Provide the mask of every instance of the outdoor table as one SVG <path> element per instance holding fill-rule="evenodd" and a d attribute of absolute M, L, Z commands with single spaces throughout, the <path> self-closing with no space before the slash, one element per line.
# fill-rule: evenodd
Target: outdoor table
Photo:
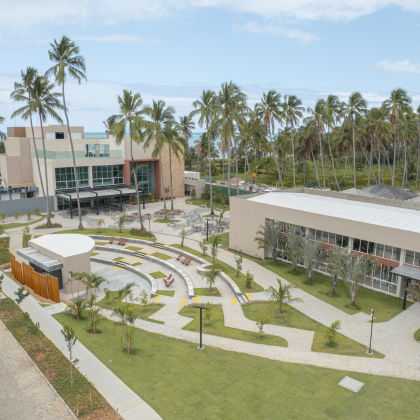
<path fill-rule="evenodd" d="M 168 212 L 167 217 L 173 219 L 174 219 L 175 215 L 173 212 Z"/>
<path fill-rule="evenodd" d="M 196 232 L 200 231 L 201 227 L 201 225 L 193 225 L 193 229 L 195 233 Z"/>
<path fill-rule="evenodd" d="M 216 225 L 215 227 L 218 233 L 221 232 L 223 232 L 224 228 L 222 225 Z"/>

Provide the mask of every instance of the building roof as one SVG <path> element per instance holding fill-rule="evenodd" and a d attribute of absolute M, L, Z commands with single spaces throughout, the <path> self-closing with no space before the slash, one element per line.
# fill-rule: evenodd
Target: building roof
<path fill-rule="evenodd" d="M 409 191 L 404 190 L 404 189 L 382 183 L 376 184 L 362 188 L 361 191 L 380 197 L 388 199 L 397 200 L 407 200 L 412 199 L 418 197 L 418 195 Z"/>
<path fill-rule="evenodd" d="M 406 265 L 402 265 L 392 270 L 392 273 L 400 276 L 413 279 L 419 281 L 420 279 L 420 269 L 418 268 Z"/>
<path fill-rule="evenodd" d="M 63 268 L 63 262 L 51 256 L 32 247 L 28 247 L 21 249 L 17 249 L 17 255 L 18 255 L 46 271 L 49 272 L 55 271 Z"/>
<path fill-rule="evenodd" d="M 33 247 L 48 252 L 49 251 L 54 254 L 63 257 L 69 257 L 90 252 L 95 246 L 95 241 L 87 235 L 75 234 L 50 234 L 29 241 L 29 245 Z"/>
<path fill-rule="evenodd" d="M 121 195 L 136 194 L 136 190 L 128 187 L 118 188 L 114 188 L 113 189 L 111 185 L 109 189 L 96 189 L 94 188 L 86 190 L 79 191 L 79 199 L 92 199 L 96 198 L 97 193 L 98 198 L 105 197 L 118 197 Z M 70 199 L 69 194 L 72 200 L 77 200 L 77 192 L 68 192 L 65 190 L 57 190 L 56 195 L 67 201 Z"/>
<path fill-rule="evenodd" d="M 259 195 L 255 197 L 249 198 L 247 200 L 265 204 L 294 210 L 303 211 L 325 216 L 339 218 L 362 223 L 420 233 L 420 211 L 377 204 L 363 202 L 351 201 L 345 199 L 300 193 L 272 192 Z"/>

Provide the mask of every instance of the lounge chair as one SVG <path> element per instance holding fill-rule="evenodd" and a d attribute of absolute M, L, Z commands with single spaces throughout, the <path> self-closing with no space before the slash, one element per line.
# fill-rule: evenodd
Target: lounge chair
<path fill-rule="evenodd" d="M 173 279 L 168 282 L 167 280 L 164 280 L 164 282 L 167 288 L 169 288 L 174 281 L 176 279 L 172 278 Z"/>
<path fill-rule="evenodd" d="M 123 238 L 120 238 L 117 244 L 118 245 L 122 245 Z"/>
<path fill-rule="evenodd" d="M 171 273 L 167 278 L 168 279 L 166 279 L 163 281 L 167 282 L 171 279 L 172 275 Z"/>
<path fill-rule="evenodd" d="M 189 266 L 190 262 L 192 261 L 192 257 L 190 257 L 186 264 L 184 265 Z"/>
<path fill-rule="evenodd" d="M 114 238 L 115 237 L 111 237 L 109 241 L 109 244 L 113 244 Z"/>
<path fill-rule="evenodd" d="M 189 258 L 188 254 L 182 262 L 182 264 L 186 264 L 186 262 Z"/>
<path fill-rule="evenodd" d="M 118 244 L 124 246 L 126 244 L 127 238 L 121 238 L 121 243 Z"/>
<path fill-rule="evenodd" d="M 176 259 L 177 259 L 179 262 L 183 254 L 183 252 L 181 252 Z"/>

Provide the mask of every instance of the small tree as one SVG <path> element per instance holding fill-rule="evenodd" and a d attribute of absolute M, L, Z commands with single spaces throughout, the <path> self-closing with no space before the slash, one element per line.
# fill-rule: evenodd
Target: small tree
<path fill-rule="evenodd" d="M 73 365 L 74 367 L 78 363 L 78 359 L 73 359 L 73 348 L 77 341 L 74 330 L 71 327 L 67 326 L 63 326 L 63 328 L 61 331 L 62 334 L 66 343 L 67 348 L 69 352 L 69 358 L 71 365 L 70 364 L 71 380 L 71 387 L 73 387 Z"/>
<path fill-rule="evenodd" d="M 1 303 L 2 287 L 2 283 L 4 278 L 4 274 L 1 274 L 0 277 L 0 305 Z"/>
<path fill-rule="evenodd" d="M 101 219 L 98 219 L 97 223 L 98 229 L 98 233 L 102 233 L 100 231 L 101 226 L 105 226 L 105 219 L 103 218 L 99 218 Z"/>
<path fill-rule="evenodd" d="M 212 265 L 211 269 L 206 271 L 204 274 L 204 278 L 205 277 L 210 288 L 209 291 L 211 293 L 213 292 L 212 287 L 214 285 L 216 278 L 216 277 L 220 275 L 222 271 L 218 264 L 217 263 L 213 265 Z"/>
<path fill-rule="evenodd" d="M 6 217 L 4 213 L 1 213 L 0 216 L 0 218 L 3 224 L 5 221 L 5 217 Z"/>
<path fill-rule="evenodd" d="M 15 292 L 13 293 L 17 296 L 15 300 L 18 305 L 20 305 L 26 297 L 27 297 L 31 294 L 27 291 L 26 291 L 24 287 L 20 287 L 17 292 Z"/>
<path fill-rule="evenodd" d="M 140 304 L 146 306 L 148 302 L 149 299 L 148 298 L 147 292 L 144 290 L 142 290 L 139 296 Z"/>
<path fill-rule="evenodd" d="M 336 338 L 337 330 L 341 329 L 341 321 L 339 320 L 335 320 L 337 321 L 332 322 L 331 326 L 327 328 L 327 330 L 324 336 L 324 337 L 328 342 L 329 344 L 333 344 L 336 342 Z"/>
<path fill-rule="evenodd" d="M 249 269 L 246 274 L 245 287 L 245 288 L 250 289 L 252 288 L 252 284 L 254 277 L 254 275 L 249 272 Z"/>
<path fill-rule="evenodd" d="M 117 218 L 113 218 L 111 219 L 115 220 L 119 228 L 119 232 L 122 233 L 122 230 L 127 220 L 127 216 L 125 215 L 121 215 Z"/>
<path fill-rule="evenodd" d="M 277 245 L 282 229 L 282 223 L 273 221 L 268 221 L 264 226 L 260 226 L 260 228 L 257 232 L 257 235 L 254 240 L 258 243 L 258 248 L 263 249 L 270 253 L 271 253 L 274 263 L 276 263 L 278 251 L 277 250 Z"/>
<path fill-rule="evenodd" d="M 217 234 L 212 237 L 211 238 L 210 245 L 211 243 L 211 254 L 213 261 L 213 265 L 215 264 L 217 256 L 220 250 L 220 248 L 222 241 L 220 235 Z"/>
<path fill-rule="evenodd" d="M 301 244 L 301 259 L 303 260 L 303 264 L 307 272 L 307 280 L 312 282 L 313 269 L 317 267 L 318 264 L 325 260 L 327 255 L 325 251 L 323 251 L 322 246 L 320 242 L 313 241 L 306 237 L 302 239 Z"/>
<path fill-rule="evenodd" d="M 15 211 L 14 213 L 16 221 L 18 219 L 20 215 L 18 211 Z"/>
<path fill-rule="evenodd" d="M 30 334 L 35 338 L 37 338 L 39 346 L 41 351 L 43 351 L 43 348 L 41 343 L 40 336 L 41 331 L 39 322 L 35 322 L 35 324 L 31 319 L 29 323 L 28 321 L 28 329 Z"/>
<path fill-rule="evenodd" d="M 186 237 L 186 230 L 183 228 L 180 233 L 181 241 L 181 248 L 185 247 L 184 246 L 184 242 Z"/>
<path fill-rule="evenodd" d="M 265 317 L 262 315 L 257 318 L 257 322 L 256 325 L 257 325 L 259 340 L 261 337 L 261 336 L 264 332 L 264 327 L 265 325 L 270 323 L 271 321 L 271 317 Z"/>
<path fill-rule="evenodd" d="M 213 310 L 214 306 L 209 302 L 208 301 L 206 305 L 204 306 L 208 308 L 207 312 L 206 310 L 205 313 L 205 317 L 207 321 L 207 324 L 205 325 L 208 325 L 211 318 L 213 314 Z"/>
<path fill-rule="evenodd" d="M 207 254 L 208 247 L 204 240 L 204 238 L 199 244 L 200 247 L 202 251 L 202 256 L 206 256 Z"/>
<path fill-rule="evenodd" d="M 28 221 L 31 220 L 31 212 L 29 211 L 27 211 L 26 214 Z"/>
<path fill-rule="evenodd" d="M 328 263 L 327 270 L 333 278 L 331 290 L 331 294 L 335 294 L 335 290 L 337 286 L 340 273 L 340 267 L 345 263 L 347 250 L 344 250 L 336 246 L 334 246 L 328 253 L 328 258 L 327 256 Z"/>
<path fill-rule="evenodd" d="M 243 257 L 241 255 L 237 255 L 235 256 L 236 268 L 236 277 L 239 277 L 242 269 Z"/>
<path fill-rule="evenodd" d="M 277 278 L 278 288 L 273 288 L 275 287 L 270 286 L 266 291 L 269 295 L 270 300 L 277 302 L 279 306 L 279 313 L 283 313 L 282 309 L 284 305 L 291 305 L 297 302 L 303 302 L 303 300 L 299 298 L 292 298 L 290 292 L 292 289 L 297 288 L 291 284 L 283 284 L 279 278 Z"/>
<path fill-rule="evenodd" d="M 31 236 L 29 232 L 30 230 L 29 226 L 24 226 L 22 230 L 23 231 L 22 238 L 22 242 L 23 248 L 25 248 L 29 246 L 29 241 L 31 238 Z"/>
<path fill-rule="evenodd" d="M 133 352 L 133 347 L 136 329 L 135 323 L 139 316 L 139 311 L 129 304 L 124 304 L 126 305 L 119 306 L 114 309 L 113 314 L 115 316 L 119 319 L 117 326 L 120 326 L 122 329 L 122 336 L 121 340 L 123 344 L 123 351 L 129 354 Z"/>
<path fill-rule="evenodd" d="M 93 293 L 88 301 L 87 299 L 87 305 L 89 317 L 89 326 L 87 329 L 88 332 L 95 334 L 97 333 L 96 324 L 100 321 L 99 314 L 102 309 L 103 308 L 97 307 L 95 305 L 96 296 Z"/>
<path fill-rule="evenodd" d="M 36 208 L 34 212 L 34 214 L 38 217 L 40 214 L 40 212 L 38 208 Z"/>
<path fill-rule="evenodd" d="M 135 282 L 131 282 L 129 283 L 128 283 L 124 286 L 118 290 L 118 298 L 121 299 L 125 294 L 125 301 L 127 305 L 128 303 L 128 298 L 133 301 L 138 299 L 134 299 L 133 293 L 133 289 L 136 285 L 136 283 Z"/>
<path fill-rule="evenodd" d="M 288 230 L 286 237 L 286 249 L 285 253 L 287 257 L 290 261 L 292 266 L 292 271 L 295 271 L 296 267 L 301 255 L 301 238 L 297 235 L 295 230 Z"/>

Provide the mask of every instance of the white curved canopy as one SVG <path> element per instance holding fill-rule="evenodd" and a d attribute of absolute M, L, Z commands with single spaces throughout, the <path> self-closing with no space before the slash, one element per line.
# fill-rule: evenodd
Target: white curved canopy
<path fill-rule="evenodd" d="M 91 252 L 95 245 L 95 241 L 87 235 L 75 234 L 50 234 L 32 240 L 28 243 L 35 248 L 39 247 L 48 252 L 48 250 L 57 255 L 64 257 L 69 257 L 86 253 Z"/>

